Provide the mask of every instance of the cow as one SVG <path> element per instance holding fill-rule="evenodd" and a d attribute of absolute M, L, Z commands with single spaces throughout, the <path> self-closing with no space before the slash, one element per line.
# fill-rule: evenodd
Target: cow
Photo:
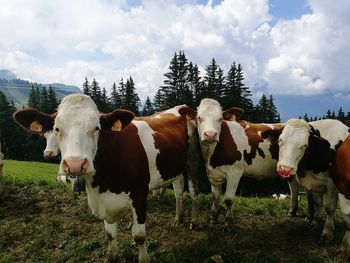
<path fill-rule="evenodd" d="M 39 133 L 54 129 L 62 157 L 59 173 L 85 178 L 89 206 L 93 214 L 104 220 L 105 228 L 108 237 L 110 256 L 112 260 L 118 260 L 119 256 L 117 244 L 117 218 L 122 210 L 131 209 L 133 217 L 132 236 L 139 249 L 139 262 L 149 262 L 149 258 L 145 244 L 146 234 L 146 226 L 147 196 L 149 191 L 173 183 L 177 206 L 175 220 L 179 221 L 183 214 L 182 210 L 183 174 L 188 166 L 187 157 L 188 153 L 193 149 L 189 146 L 195 130 L 195 123 L 187 120 L 191 118 L 191 109 L 186 106 L 178 106 L 168 110 L 154 117 L 151 116 L 142 120 L 134 120 L 134 114 L 128 110 L 118 109 L 105 114 L 99 112 L 96 105 L 90 97 L 82 94 L 72 94 L 63 98 L 60 104 L 55 118 L 49 115 L 38 112 L 34 113 L 27 109 L 18 111 L 14 114 L 14 118 L 18 123 L 29 131 Z"/>
<path fill-rule="evenodd" d="M 345 228 L 345 233 L 343 239 L 343 253 L 350 256 L 350 136 L 348 136 L 336 152 L 336 156 L 331 168 L 331 175 L 334 182 L 338 190 L 339 206 L 344 220 L 343 221 Z"/>
<path fill-rule="evenodd" d="M 270 136 L 274 136 L 278 138 L 279 150 L 279 159 L 277 165 L 277 170 L 282 179 L 288 180 L 296 178 L 299 183 L 312 193 L 316 208 L 314 217 L 310 219 L 315 225 L 321 220 L 321 210 L 323 201 L 322 196 L 326 191 L 328 201 L 326 205 L 326 210 L 327 216 L 322 233 L 322 237 L 331 240 L 334 238 L 334 215 L 337 205 L 337 190 L 330 176 L 330 165 L 334 162 L 336 150 L 339 144 L 345 140 L 349 133 L 348 127 L 339 121 L 328 119 L 311 122 L 299 119 L 289 119 L 280 134 L 276 133 L 273 135 L 270 131 Z"/>
<path fill-rule="evenodd" d="M 223 112 L 220 104 L 215 100 L 206 98 L 201 101 L 196 111 L 192 112 L 191 116 L 196 116 L 197 128 L 199 136 L 201 149 L 206 165 L 207 175 L 211 185 L 213 200 L 213 204 L 211 210 L 211 217 L 210 221 L 215 224 L 218 220 L 218 203 L 221 192 L 221 186 L 226 180 L 225 202 L 227 210 L 225 220 L 228 225 L 232 218 L 232 204 L 240 179 L 243 175 L 258 179 L 273 177 L 277 177 L 276 168 L 278 157 L 278 147 L 277 143 L 261 136 L 262 132 L 270 130 L 281 130 L 284 124 L 256 124 L 242 120 L 236 120 L 244 113 L 243 109 L 233 107 Z M 298 208 L 298 185 L 295 180 L 290 182 L 291 196 L 292 204 L 289 213 L 294 216 Z"/>

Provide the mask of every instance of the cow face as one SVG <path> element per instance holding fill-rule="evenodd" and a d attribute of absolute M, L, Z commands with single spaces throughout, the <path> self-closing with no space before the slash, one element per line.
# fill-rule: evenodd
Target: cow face
<path fill-rule="evenodd" d="M 52 130 L 45 132 L 43 136 L 45 137 L 46 141 L 46 147 L 44 151 L 44 155 L 45 159 L 51 158 L 57 156 L 59 153 L 59 148 L 55 132 Z"/>
<path fill-rule="evenodd" d="M 96 105 L 90 97 L 82 94 L 73 94 L 65 97 L 62 101 L 58 108 L 57 115 L 54 126 L 55 135 L 61 152 L 62 159 L 60 167 L 60 173 L 74 175 L 72 176 L 91 174 L 95 172 L 93 161 L 96 155 L 98 139 L 101 130 L 112 132 L 119 132 L 130 123 L 134 116 L 134 113 L 124 110 L 116 110 L 107 114 L 100 114 Z"/>
<path fill-rule="evenodd" d="M 216 100 L 210 99 L 203 99 L 198 107 L 197 114 L 197 126 L 199 135 L 202 142 L 209 143 L 214 143 L 218 142 L 221 130 L 222 120 L 236 120 L 239 116 L 243 114 L 243 109 L 237 108 L 231 108 L 223 112 L 220 104 Z"/>
<path fill-rule="evenodd" d="M 298 166 L 305 154 L 308 145 L 310 133 L 310 126 L 306 121 L 298 119 L 290 119 L 286 124 L 279 138 L 279 160 L 277 166 L 277 170 L 280 176 L 285 179 L 288 180 L 292 178 L 292 176 L 296 174 L 298 169 Z"/>

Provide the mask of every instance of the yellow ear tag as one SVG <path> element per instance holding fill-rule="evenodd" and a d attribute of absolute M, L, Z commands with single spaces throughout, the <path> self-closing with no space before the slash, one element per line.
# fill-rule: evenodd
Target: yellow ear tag
<path fill-rule="evenodd" d="M 33 121 L 30 125 L 30 131 L 34 132 L 41 133 L 43 129 L 42 130 L 42 125 L 37 121 Z"/>
<path fill-rule="evenodd" d="M 122 127 L 122 124 L 120 120 L 116 120 L 111 128 L 111 130 L 115 132 L 116 131 L 121 131 Z"/>

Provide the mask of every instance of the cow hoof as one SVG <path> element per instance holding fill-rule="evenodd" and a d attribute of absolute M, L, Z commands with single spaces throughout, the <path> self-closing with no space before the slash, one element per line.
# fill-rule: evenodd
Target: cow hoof
<path fill-rule="evenodd" d="M 313 218 L 312 218 L 308 216 L 306 216 L 304 220 L 309 223 L 311 224 L 313 222 Z"/>
<path fill-rule="evenodd" d="M 332 241 L 334 238 L 334 233 L 330 231 L 325 231 L 325 229 L 322 233 L 321 238 L 326 241 Z"/>
<path fill-rule="evenodd" d="M 120 257 L 119 254 L 110 254 L 108 258 L 108 262 L 113 263 L 118 263 L 122 262 Z"/>
<path fill-rule="evenodd" d="M 179 220 L 175 220 L 173 225 L 176 227 L 179 227 L 180 225 L 180 221 Z"/>
<path fill-rule="evenodd" d="M 296 217 L 297 215 L 296 211 L 289 211 L 288 216 L 291 217 Z"/>

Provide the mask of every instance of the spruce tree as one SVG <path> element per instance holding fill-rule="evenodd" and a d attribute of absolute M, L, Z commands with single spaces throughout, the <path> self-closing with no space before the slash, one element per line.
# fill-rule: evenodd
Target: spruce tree
<path fill-rule="evenodd" d="M 204 85 L 203 94 L 201 94 L 201 99 L 204 98 L 211 98 L 219 101 L 221 96 L 221 89 L 220 91 L 221 85 L 220 87 L 218 86 L 219 80 L 219 75 L 221 70 L 217 63 L 215 59 L 213 58 L 210 64 L 206 66 L 205 71 L 206 69 L 206 74 L 204 77 Z"/>
<path fill-rule="evenodd" d="M 189 72 L 188 79 L 191 92 L 193 95 L 193 101 L 192 105 L 188 105 L 192 107 L 197 106 L 198 106 L 202 98 L 201 94 L 203 93 L 202 88 L 203 90 L 203 84 L 201 80 L 200 73 L 198 66 L 196 65 L 193 66 L 192 62 L 190 62 L 189 65 L 188 70 Z"/>
<path fill-rule="evenodd" d="M 236 77 L 236 81 L 237 89 L 239 90 L 240 94 L 241 103 L 239 106 L 243 108 L 245 112 L 245 118 L 249 119 L 250 120 L 254 117 L 252 116 L 253 110 L 253 103 L 251 99 L 250 98 L 252 95 L 250 89 L 243 83 L 244 79 L 244 76 L 243 69 L 240 63 L 237 67 Z"/>
<path fill-rule="evenodd" d="M 48 97 L 48 113 L 50 114 L 54 113 L 57 109 L 59 102 L 58 104 L 58 100 L 56 94 L 52 88 L 53 87 L 49 86 Z"/>
<path fill-rule="evenodd" d="M 222 102 L 221 106 L 225 109 L 229 108 L 233 106 L 240 107 L 242 107 L 243 102 L 241 98 L 241 91 L 238 86 L 237 83 L 237 69 L 236 64 L 234 61 L 227 74 L 225 86 L 223 94 Z"/>
<path fill-rule="evenodd" d="M 345 121 L 345 114 L 341 106 L 338 111 L 337 119 L 343 122 Z"/>
<path fill-rule="evenodd" d="M 114 109 L 121 108 L 122 104 L 119 93 L 118 92 L 117 87 L 115 82 L 114 81 L 112 88 L 112 92 L 111 90 L 109 101 L 110 101 L 111 109 Z"/>
<path fill-rule="evenodd" d="M 40 92 L 40 99 L 39 110 L 45 113 L 49 113 L 50 109 L 49 106 L 48 93 L 45 86 L 43 87 L 42 88 Z"/>
<path fill-rule="evenodd" d="M 91 88 L 88 80 L 86 76 L 85 79 L 85 80 L 83 84 L 83 93 L 86 95 L 91 96 Z"/>
<path fill-rule="evenodd" d="M 125 86 L 125 109 L 127 109 L 135 113 L 135 115 L 139 115 L 139 110 L 140 100 L 137 93 L 136 92 L 135 84 L 131 76 L 127 80 Z"/>
<path fill-rule="evenodd" d="M 29 94 L 28 100 L 27 103 L 28 107 L 38 109 L 40 108 L 40 92 L 38 88 L 39 87 L 34 87 L 34 85 L 32 85 L 31 90 Z"/>
<path fill-rule="evenodd" d="M 267 111 L 268 117 L 267 122 L 272 123 L 276 123 L 280 122 L 280 116 L 274 103 L 274 100 L 272 95 L 270 95 L 268 102 L 268 106 Z"/>
<path fill-rule="evenodd" d="M 142 112 L 142 116 L 148 116 L 154 114 L 155 111 L 154 110 L 153 105 L 149 97 L 147 96 L 144 107 L 143 108 Z"/>

